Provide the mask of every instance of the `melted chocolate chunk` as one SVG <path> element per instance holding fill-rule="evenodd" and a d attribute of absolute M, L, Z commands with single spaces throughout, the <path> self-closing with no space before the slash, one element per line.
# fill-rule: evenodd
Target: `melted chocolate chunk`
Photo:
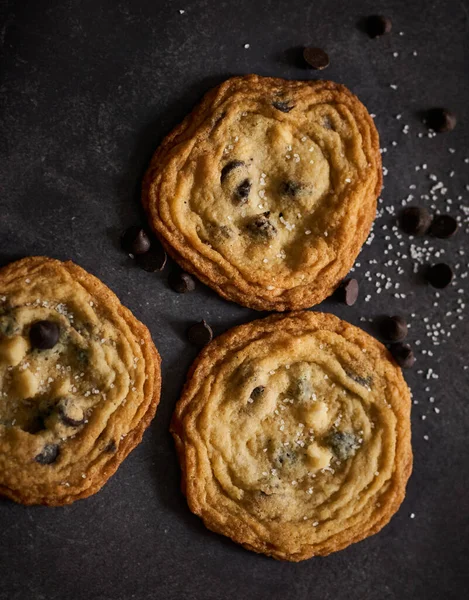
<path fill-rule="evenodd" d="M 60 327 L 57 322 L 44 320 L 43 321 L 39 321 L 33 324 L 30 329 L 29 336 L 32 347 L 39 350 L 45 350 L 53 348 L 58 342 L 60 335 Z"/>
<path fill-rule="evenodd" d="M 294 107 L 295 109 L 295 105 L 290 102 L 292 101 L 285 101 L 277 100 L 272 102 L 272 106 L 278 110 L 284 113 L 289 113 Z"/>
<path fill-rule="evenodd" d="M 350 371 L 346 371 L 347 376 L 349 377 L 357 383 L 365 387 L 370 387 L 372 383 L 373 380 L 371 376 L 363 377 L 355 373 Z"/>
<path fill-rule="evenodd" d="M 335 431 L 327 436 L 327 442 L 338 459 L 342 461 L 346 460 L 355 453 L 356 447 L 356 438 L 354 434 L 340 431 Z"/>
<path fill-rule="evenodd" d="M 251 188 L 251 182 L 249 179 L 245 179 L 236 189 L 234 195 L 234 199 L 237 205 L 241 205 L 246 204 L 248 200 L 249 195 Z"/>
<path fill-rule="evenodd" d="M 222 184 L 230 172 L 237 168 L 245 166 L 245 162 L 238 160 L 233 160 L 225 165 L 222 169 L 220 179 L 220 180 Z"/>
<path fill-rule="evenodd" d="M 77 427 L 83 424 L 85 420 L 85 416 L 80 408 L 76 406 L 72 398 L 61 398 L 58 403 L 58 412 L 60 419 L 65 426 L 73 427 Z"/>
<path fill-rule="evenodd" d="M 281 183 L 280 188 L 280 194 L 288 196 L 294 198 L 302 188 L 302 184 L 297 182 L 291 181 L 286 181 Z"/>
<path fill-rule="evenodd" d="M 286 467 L 290 466 L 297 461 L 297 453 L 291 450 L 281 450 L 274 459 L 277 467 Z"/>
<path fill-rule="evenodd" d="M 270 212 L 266 212 L 266 213 L 259 215 L 252 220 L 247 226 L 248 231 L 252 236 L 262 240 L 266 240 L 273 239 L 277 234 L 277 230 L 271 222 L 267 216 L 270 216 Z"/>
<path fill-rule="evenodd" d="M 260 398 L 264 393 L 265 391 L 265 386 L 259 386 L 255 388 L 254 388 L 250 396 L 251 399 L 256 400 Z"/>
<path fill-rule="evenodd" d="M 36 456 L 34 460 L 39 463 L 44 465 L 51 464 L 55 462 L 59 455 L 60 449 L 57 444 L 49 444 L 44 447 L 42 452 Z"/>
<path fill-rule="evenodd" d="M 112 453 L 116 452 L 117 448 L 117 447 L 116 443 L 114 439 L 111 439 L 105 447 L 103 452 Z"/>

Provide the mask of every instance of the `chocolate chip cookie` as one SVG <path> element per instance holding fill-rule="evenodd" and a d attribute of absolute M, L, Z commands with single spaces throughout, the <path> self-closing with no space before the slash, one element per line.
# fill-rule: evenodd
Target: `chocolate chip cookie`
<path fill-rule="evenodd" d="M 144 180 L 142 198 L 151 224 L 167 251 L 180 265 L 226 298 L 255 309 L 280 311 L 310 307 L 330 295 L 352 266 L 370 230 L 382 181 L 378 134 L 368 111 L 346 87 L 327 81 L 291 81 L 250 75 L 230 79 L 207 94 L 201 103 L 163 142 L 155 154 Z"/>
<path fill-rule="evenodd" d="M 102 282 L 75 264 L 42 257 L 32 257 L 15 262 L 0 270 L 0 494 L 25 504 L 65 505 L 97 492 L 141 439 L 157 408 L 160 392 L 160 359 L 149 332 Z"/>
<path fill-rule="evenodd" d="M 400 507 L 412 466 L 410 419 L 410 394 L 400 369 L 384 346 L 361 330 L 329 314 L 298 312 L 286 316 L 276 315 L 232 329 L 209 344 L 193 364 L 185 388 L 174 413 L 171 428 L 176 444 L 182 470 L 182 487 L 191 510 L 202 518 L 209 529 L 228 536 L 248 549 L 280 559 L 298 561 L 342 549 L 379 531 Z"/>

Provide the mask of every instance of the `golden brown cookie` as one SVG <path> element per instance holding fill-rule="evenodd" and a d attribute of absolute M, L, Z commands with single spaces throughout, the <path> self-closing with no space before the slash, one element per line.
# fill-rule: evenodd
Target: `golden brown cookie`
<path fill-rule="evenodd" d="M 157 408 L 161 386 L 160 359 L 149 332 L 102 282 L 75 264 L 42 257 L 30 257 L 0 268 L 0 494 L 25 504 L 65 505 L 97 492 L 141 439 Z"/>
<path fill-rule="evenodd" d="M 163 142 L 155 154 L 143 182 L 142 198 L 152 226 L 170 255 L 183 267 L 226 298 L 255 309 L 279 311 L 311 307 L 330 295 L 350 269 L 368 234 L 375 215 L 377 198 L 381 189 L 382 175 L 378 133 L 367 110 L 351 92 L 341 85 L 326 81 L 291 81 L 249 75 L 230 79 L 207 94 L 201 103 Z"/>
<path fill-rule="evenodd" d="M 281 559 L 295 561 L 340 550 L 379 531 L 400 507 L 412 466 L 410 419 L 410 393 L 400 370 L 384 346 L 361 330 L 327 313 L 297 312 L 286 316 L 276 315 L 235 328 L 217 338 L 203 350 L 191 368 L 185 388 L 174 413 L 171 429 L 175 440 L 182 470 L 182 487 L 191 510 L 202 518 L 208 528 L 231 538 L 248 549 Z"/>

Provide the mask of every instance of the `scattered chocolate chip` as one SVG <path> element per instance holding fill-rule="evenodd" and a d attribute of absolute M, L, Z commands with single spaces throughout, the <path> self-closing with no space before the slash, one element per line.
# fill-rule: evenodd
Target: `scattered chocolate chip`
<path fill-rule="evenodd" d="M 454 235 L 458 228 L 458 224 L 456 220 L 452 216 L 448 215 L 436 215 L 433 219 L 430 229 L 430 234 L 438 238 L 445 239 L 450 237 Z"/>
<path fill-rule="evenodd" d="M 41 350 L 45 350 L 53 348 L 58 342 L 60 335 L 60 327 L 57 322 L 44 320 L 34 323 L 31 327 L 29 333 L 29 337 L 33 348 Z"/>
<path fill-rule="evenodd" d="M 426 208 L 413 206 L 404 209 L 400 215 L 399 221 L 401 229 L 406 233 L 410 235 L 422 235 L 427 232 L 431 225 L 432 221 L 432 217 Z"/>
<path fill-rule="evenodd" d="M 457 119 L 455 114 L 447 109 L 441 108 L 433 108 L 425 113 L 425 121 L 428 127 L 438 133 L 446 132 L 450 131 L 454 129 L 457 123 Z"/>
<path fill-rule="evenodd" d="M 61 398 L 58 403 L 58 413 L 61 421 L 66 425 L 72 427 L 78 427 L 83 424 L 85 420 L 85 416 L 82 409 L 79 407 L 77 405 L 72 398 Z"/>
<path fill-rule="evenodd" d="M 326 52 L 320 48 L 306 47 L 303 51 L 303 56 L 305 60 L 313 69 L 317 70 L 321 70 L 326 68 L 329 64 L 329 58 Z"/>
<path fill-rule="evenodd" d="M 272 106 L 278 110 L 285 113 L 289 113 L 295 106 L 295 105 L 288 101 L 272 101 Z"/>
<path fill-rule="evenodd" d="M 60 451 L 59 446 L 55 444 L 47 444 L 41 453 L 35 456 L 35 461 L 43 465 L 50 464 L 56 461 Z"/>
<path fill-rule="evenodd" d="M 266 213 L 259 215 L 252 220 L 247 226 L 249 233 L 254 236 L 266 240 L 272 239 L 277 235 L 277 230 L 271 222 L 268 217 L 270 214 L 270 212 L 266 212 Z"/>
<path fill-rule="evenodd" d="M 292 181 L 286 181 L 281 183 L 280 188 L 280 194 L 292 197 L 295 197 L 300 190 L 302 189 L 302 185 L 299 183 Z"/>
<path fill-rule="evenodd" d="M 408 331 L 408 327 L 406 321 L 402 317 L 398 316 L 394 316 L 390 317 L 385 317 L 381 320 L 380 325 L 380 332 L 382 337 L 386 340 L 392 342 L 398 342 L 403 340 L 407 335 Z"/>
<path fill-rule="evenodd" d="M 246 203 L 251 189 L 251 182 L 249 179 L 245 179 L 236 189 L 235 194 L 235 198 L 238 204 L 242 205 Z"/>
<path fill-rule="evenodd" d="M 169 274 L 168 281 L 169 285 L 175 292 L 180 293 L 192 292 L 195 288 L 195 282 L 192 276 L 187 273 L 178 271 L 174 271 Z"/>
<path fill-rule="evenodd" d="M 404 368 L 408 368 L 412 367 L 416 360 L 413 352 L 409 344 L 398 343 L 391 345 L 390 350 L 395 360 L 400 367 Z"/>
<path fill-rule="evenodd" d="M 114 439 L 111 439 L 105 447 L 103 452 L 112 453 L 116 452 L 117 448 L 117 447 L 116 443 Z"/>
<path fill-rule="evenodd" d="M 357 447 L 357 440 L 354 434 L 348 432 L 338 431 L 334 431 L 327 436 L 326 440 L 329 445 L 336 456 L 341 461 L 346 460 L 354 454 Z"/>
<path fill-rule="evenodd" d="M 380 15 L 372 15 L 366 19 L 366 27 L 368 34 L 371 38 L 375 38 L 391 32 L 392 28 L 392 22 L 390 18 Z"/>
<path fill-rule="evenodd" d="M 202 321 L 193 325 L 189 328 L 187 332 L 187 336 L 190 342 L 197 346 L 202 347 L 209 343 L 213 338 L 213 332 L 210 326 L 205 322 L 207 321 L 203 320 Z"/>
<path fill-rule="evenodd" d="M 426 274 L 426 277 L 429 283 L 434 287 L 440 289 L 447 287 L 451 282 L 453 278 L 453 272 L 450 266 L 444 263 L 439 263 L 429 268 Z"/>
<path fill-rule="evenodd" d="M 265 389 L 265 386 L 258 386 L 252 390 L 250 397 L 251 399 L 256 400 L 261 397 L 264 393 Z"/>
<path fill-rule="evenodd" d="M 136 260 L 137 264 L 144 270 L 148 272 L 156 272 L 161 271 L 164 269 L 167 259 L 166 253 L 162 247 L 158 244 L 153 244 L 149 251 L 144 254 L 137 255 Z"/>
<path fill-rule="evenodd" d="M 245 162 L 238 160 L 233 160 L 225 165 L 222 169 L 220 179 L 220 180 L 222 184 L 230 172 L 237 168 L 244 166 L 245 166 Z"/>
<path fill-rule="evenodd" d="M 342 282 L 337 289 L 336 294 L 337 300 L 344 303 L 348 306 L 354 305 L 358 297 L 359 291 L 359 285 L 356 279 L 350 278 L 352 279 L 347 279 Z"/>
<path fill-rule="evenodd" d="M 129 253 L 135 255 L 145 254 L 150 248 L 151 243 L 149 238 L 145 231 L 140 227 L 136 226 L 132 226 L 124 233 L 121 239 L 121 243 L 124 250 Z"/>

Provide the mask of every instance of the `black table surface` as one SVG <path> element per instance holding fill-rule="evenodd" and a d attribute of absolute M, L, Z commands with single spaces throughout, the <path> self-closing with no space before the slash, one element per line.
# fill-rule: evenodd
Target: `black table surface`
<path fill-rule="evenodd" d="M 352 2 L 344 0 L 127 0 L 34 0 L 1 3 L 0 263 L 26 255 L 46 255 L 75 261 L 104 281 L 151 331 L 163 359 L 163 393 L 157 415 L 141 442 L 98 495 L 64 508 L 26 507 L 0 500 L 0 600 L 99 600 L 280 598 L 288 600 L 460 599 L 468 596 L 469 454 L 467 448 L 469 417 L 467 337 L 468 262 L 469 152 L 468 0 L 401 0 Z M 185 340 L 186 325 L 205 317 L 217 333 L 262 315 L 223 300 L 200 283 L 193 294 L 177 295 L 167 287 L 169 264 L 162 275 L 143 272 L 118 248 L 120 231 L 143 219 L 138 197 L 142 175 L 156 146 L 209 89 L 232 74 L 252 73 L 290 78 L 328 78 L 349 86 L 376 116 L 387 174 L 374 239 L 359 256 L 354 275 L 361 281 L 360 298 L 352 308 L 327 300 L 319 307 L 373 332 L 372 319 L 385 313 L 406 315 L 418 362 L 404 374 L 413 391 L 412 429 L 415 464 L 405 501 L 389 525 L 378 534 L 329 557 L 292 564 L 258 556 L 205 529 L 201 521 L 191 514 L 179 489 L 179 470 L 168 425 L 188 368 L 198 351 Z M 427 238 L 412 241 L 392 229 L 403 200 L 460 218 L 459 232 L 450 241 Z M 412 268 L 418 263 L 446 261 L 456 270 L 455 284 L 437 294 Z M 459 116 L 453 132 L 428 137 L 420 112 L 434 106 L 449 107 Z M 306 43 L 327 49 L 331 66 L 321 73 L 303 68 L 297 50 Z M 374 13 L 390 15 L 393 22 L 393 34 L 372 41 L 362 29 L 361 18 Z M 436 200 L 420 197 L 441 180 Z"/>

